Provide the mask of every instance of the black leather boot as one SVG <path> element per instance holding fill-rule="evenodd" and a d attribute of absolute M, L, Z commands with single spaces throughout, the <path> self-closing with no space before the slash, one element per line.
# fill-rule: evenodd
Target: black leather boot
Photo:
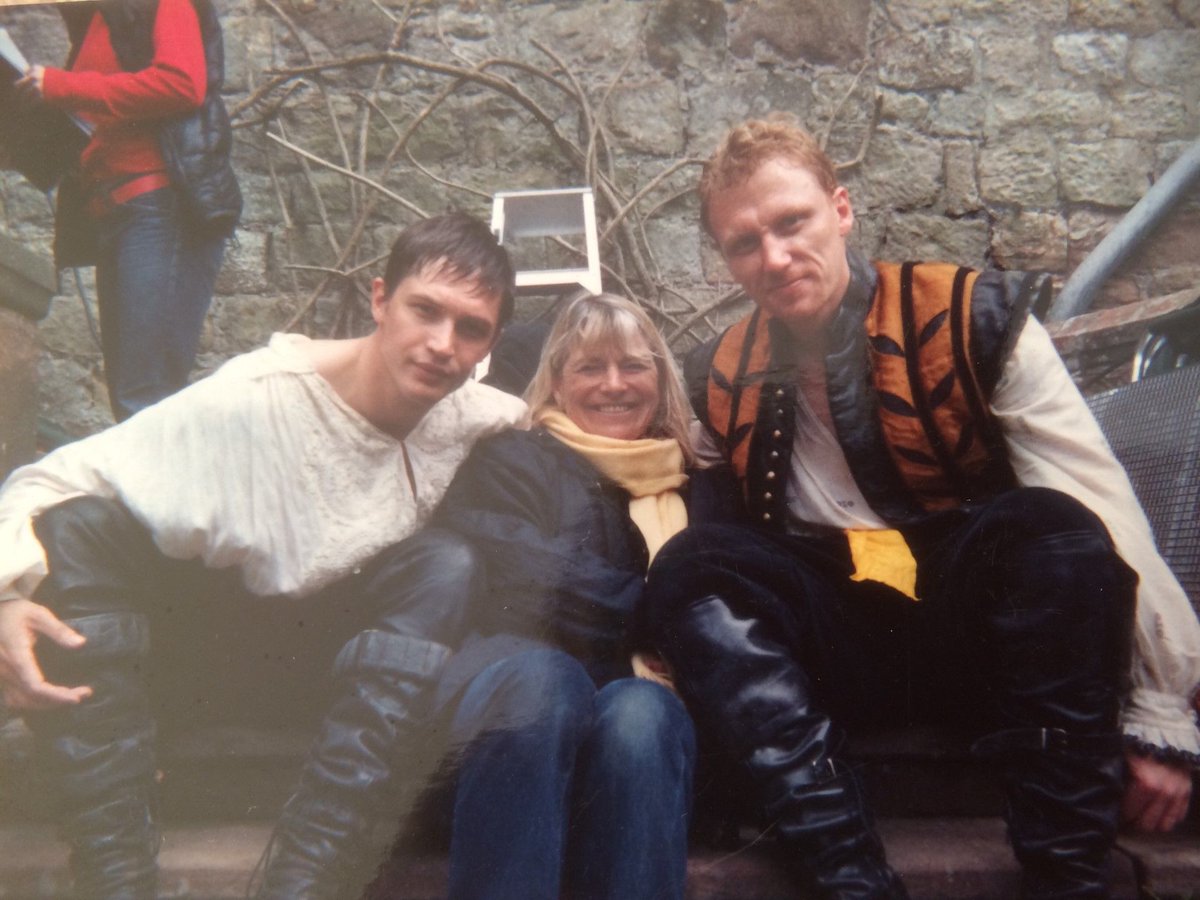
<path fill-rule="evenodd" d="M 44 672 L 52 683 L 92 686 L 92 696 L 78 704 L 25 714 L 52 788 L 60 833 L 68 844 L 76 896 L 90 900 L 143 900 L 155 897 L 159 835 L 155 820 L 155 726 L 149 712 L 143 669 L 149 645 L 149 629 L 144 615 L 119 611 L 63 620 L 87 638 L 87 643 L 77 650 L 64 650 L 44 641 L 38 648 Z"/>
<path fill-rule="evenodd" d="M 990 595 L 981 606 L 983 672 L 997 731 L 975 743 L 975 751 L 996 760 L 1006 791 L 1006 816 L 1010 839 L 1022 869 L 1022 898 L 1101 898 L 1109 895 L 1111 849 L 1115 840 L 1125 771 L 1118 715 L 1129 671 L 1136 577 L 1115 553 L 1107 533 L 1092 514 L 1067 497 L 1030 490 L 1024 530 L 1010 527 L 998 531 L 1005 538 L 992 540 L 998 565 L 978 576 Z"/>
<path fill-rule="evenodd" d="M 990 735 L 975 743 L 975 752 L 998 759 L 1006 791 L 1006 816 L 1010 840 L 1022 869 L 1021 896 L 1025 900 L 1109 897 L 1110 853 L 1117 831 L 1124 770 L 1121 736 L 1117 733 L 1082 735 L 1055 729 L 1015 729 Z"/>
<path fill-rule="evenodd" d="M 888 864 L 855 772 L 835 760 L 843 739 L 828 717 L 812 708 L 808 678 L 784 646 L 772 638 L 767 624 L 752 618 L 738 618 L 721 597 L 710 596 L 689 605 L 674 618 L 661 648 L 673 665 L 679 685 L 702 729 L 717 737 L 722 748 L 739 760 L 760 792 L 760 804 L 784 849 L 786 864 L 807 892 L 806 896 L 860 900 L 908 897 L 902 883 Z"/>
<path fill-rule="evenodd" d="M 356 897 L 375 874 L 425 780 L 422 775 L 434 765 L 418 751 L 422 742 L 417 730 L 423 721 L 430 687 L 450 651 L 443 644 L 373 629 L 359 634 L 344 646 L 335 663 L 335 675 L 345 690 L 323 722 L 301 775 L 299 786 L 284 808 L 264 859 L 263 881 L 256 897 L 272 900 L 309 900 L 313 898 Z"/>

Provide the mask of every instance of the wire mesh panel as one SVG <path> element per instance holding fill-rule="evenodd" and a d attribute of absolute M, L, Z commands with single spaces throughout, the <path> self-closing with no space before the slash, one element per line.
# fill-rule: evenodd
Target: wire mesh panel
<path fill-rule="evenodd" d="M 1200 610 L 1200 418 L 1200 366 L 1191 366 L 1095 395 L 1088 400 L 1115 453 L 1125 467 L 1152 526 L 1160 551 L 1182 584 L 1194 607 Z"/>

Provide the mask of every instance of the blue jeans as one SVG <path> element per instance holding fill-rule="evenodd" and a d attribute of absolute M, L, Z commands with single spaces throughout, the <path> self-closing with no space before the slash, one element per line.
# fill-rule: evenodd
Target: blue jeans
<path fill-rule="evenodd" d="M 100 220 L 96 273 L 105 374 L 114 416 L 120 421 L 187 385 L 205 318 L 224 253 L 224 237 L 197 233 L 184 216 L 175 189 L 167 187 L 140 194 L 114 208 Z"/>
<path fill-rule="evenodd" d="M 479 898 L 559 898 L 562 881 L 573 899 L 683 898 L 695 744 L 693 726 L 679 698 L 658 684 L 634 678 L 619 679 L 598 690 L 579 661 L 556 650 L 533 650 L 509 657 L 488 667 L 470 683 L 454 715 L 451 728 L 454 745 L 465 748 L 458 771 L 451 832 L 449 897 L 459 900 Z"/>

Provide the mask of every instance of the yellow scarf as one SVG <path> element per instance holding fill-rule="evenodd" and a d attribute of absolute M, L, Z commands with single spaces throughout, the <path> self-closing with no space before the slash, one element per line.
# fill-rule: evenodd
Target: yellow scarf
<path fill-rule="evenodd" d="M 605 475 L 630 493 L 629 515 L 645 539 L 652 560 L 664 543 L 687 525 L 686 507 L 677 490 L 688 481 L 683 469 L 683 454 L 675 439 L 656 439 L 620 440 L 584 432 L 558 408 L 550 407 L 537 415 L 537 423 L 572 450 L 581 455 Z"/>

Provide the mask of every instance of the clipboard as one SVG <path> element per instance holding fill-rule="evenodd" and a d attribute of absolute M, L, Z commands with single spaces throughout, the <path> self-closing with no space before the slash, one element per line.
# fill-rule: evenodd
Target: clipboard
<path fill-rule="evenodd" d="M 0 148 L 11 166 L 42 191 L 50 189 L 78 162 L 81 152 L 90 140 L 91 128 L 81 120 L 43 103 L 30 102 L 19 96 L 12 86 L 28 68 L 28 63 L 6 29 L 0 27 Z"/>

